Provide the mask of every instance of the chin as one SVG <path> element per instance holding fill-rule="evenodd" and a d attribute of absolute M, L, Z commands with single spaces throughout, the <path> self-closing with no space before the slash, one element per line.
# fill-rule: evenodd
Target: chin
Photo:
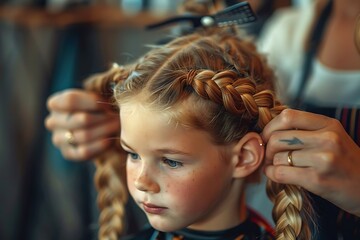
<path fill-rule="evenodd" d="M 183 228 L 176 228 L 169 226 L 163 226 L 159 227 L 155 225 L 152 225 L 153 228 L 161 232 L 173 232 L 181 229 Z"/>
<path fill-rule="evenodd" d="M 150 223 L 153 228 L 159 231 L 164 232 L 171 232 L 179 230 L 185 228 L 186 226 L 181 225 L 177 223 L 177 221 L 173 220 L 176 222 L 171 223 L 171 221 L 164 222 L 154 221 L 149 220 Z"/>

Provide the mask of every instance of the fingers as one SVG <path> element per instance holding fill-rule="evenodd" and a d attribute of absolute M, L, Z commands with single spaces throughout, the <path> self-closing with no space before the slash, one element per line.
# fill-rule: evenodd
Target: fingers
<path fill-rule="evenodd" d="M 50 113 L 45 120 L 45 125 L 52 133 L 52 141 L 61 151 L 65 158 L 75 160 L 83 160 L 91 158 L 100 153 L 110 146 L 114 141 L 114 137 L 119 135 L 120 124 L 118 115 L 112 111 L 108 111 L 111 106 L 107 103 L 104 103 L 98 95 L 79 89 L 70 89 L 53 95 L 49 98 L 47 103 Z"/>
<path fill-rule="evenodd" d="M 61 151 L 63 155 L 66 159 L 77 160 L 86 160 L 94 157 L 99 154 L 105 150 L 115 142 L 114 140 L 119 137 L 119 122 L 118 118 L 116 119 L 112 119 L 105 122 L 102 122 L 98 125 L 94 126 L 91 128 L 82 128 L 71 131 L 71 144 L 69 141 L 69 131 L 65 129 L 58 129 L 53 132 L 52 139 L 54 145 L 58 147 Z"/>
<path fill-rule="evenodd" d="M 267 166 L 265 169 L 265 175 L 270 179 L 275 182 L 286 184 L 295 185 L 300 186 L 311 192 L 315 194 L 323 197 L 326 199 L 340 197 L 338 196 L 329 196 L 335 194 L 336 189 L 344 189 L 346 181 L 339 181 L 334 178 L 330 178 L 323 175 L 319 175 L 319 172 L 313 168 L 309 168 L 307 167 L 303 168 L 280 165 L 276 166 Z"/>
<path fill-rule="evenodd" d="M 266 143 L 268 141 L 273 132 L 293 129 L 308 130 L 316 130 L 321 129 L 327 126 L 331 120 L 331 119 L 325 116 L 320 115 L 301 111 L 290 109 L 286 109 L 283 111 L 271 121 L 267 124 L 262 133 L 263 139 Z"/>
<path fill-rule="evenodd" d="M 71 130 L 79 128 L 84 128 L 92 126 L 100 123 L 110 119 L 118 119 L 119 117 L 117 114 L 113 113 L 95 112 L 76 112 L 72 113 L 62 112 L 52 112 L 45 118 L 45 125 L 47 129 L 51 130 L 58 129 L 58 128 Z"/>
<path fill-rule="evenodd" d="M 360 213 L 359 209 L 360 195 L 354 190 L 360 182 L 359 172 L 360 166 L 358 159 L 360 155 L 360 149 L 346 132 L 341 124 L 338 120 L 319 115 L 288 109 L 269 122 L 262 134 L 263 139 L 266 144 L 266 164 L 264 170 L 267 177 L 273 181 L 280 183 L 300 186 L 317 195 L 352 213 Z M 291 155 L 292 165 L 291 167 L 288 160 Z"/>
<path fill-rule="evenodd" d="M 291 157 L 293 168 L 305 168 L 310 169 L 308 168 L 314 169 L 319 173 L 325 173 L 329 171 L 329 169 L 333 168 L 334 163 L 335 159 L 333 153 L 329 151 L 328 152 L 322 151 L 320 152 L 314 149 L 304 149 L 300 150 L 295 150 L 291 152 Z M 289 151 L 285 151 L 281 152 L 275 153 L 272 164 L 275 166 L 290 166 L 288 158 L 289 158 Z"/>
<path fill-rule="evenodd" d="M 295 151 L 307 148 L 311 148 L 310 149 L 319 144 L 322 140 L 324 138 L 322 133 L 319 133 L 316 138 L 308 131 L 292 130 L 287 131 L 277 131 L 272 133 L 266 144 L 265 162 L 268 164 L 272 163 L 273 160 L 276 154 L 280 152 L 286 152 L 293 150 Z"/>
<path fill-rule="evenodd" d="M 311 116 L 316 116 L 317 122 L 314 118 L 311 122 L 307 123 L 314 126 L 315 130 L 308 130 L 311 126 L 304 130 L 296 130 L 293 128 L 288 129 L 281 125 L 281 130 L 275 130 L 270 133 L 263 133 L 264 141 L 266 143 L 265 164 L 271 164 L 277 153 L 283 152 L 287 153 L 292 150 L 297 152 L 292 154 L 299 154 L 298 151 L 302 150 L 301 154 L 304 155 L 305 153 L 303 150 L 317 152 L 325 154 L 329 152 L 337 153 L 338 150 L 344 140 L 344 137 L 340 137 L 343 135 L 339 129 L 342 129 L 341 125 L 338 121 L 329 118 L 311 114 Z M 308 155 L 307 162 L 308 162 L 306 166 L 312 166 L 311 161 L 312 157 Z M 304 125 L 295 125 L 304 128 Z M 320 129 L 316 129 L 316 127 L 320 127 Z M 271 121 L 268 125 L 273 123 Z M 267 138 L 264 136 L 268 134 Z M 322 121 L 321 119 L 327 119 Z M 322 125 L 325 123 L 326 121 L 326 125 Z"/>
<path fill-rule="evenodd" d="M 60 149 L 62 154 L 66 159 L 73 160 L 87 160 L 91 159 L 95 157 L 111 146 L 114 142 L 112 139 L 101 139 L 96 141 L 85 144 L 76 145 L 75 147 L 69 146 L 71 145 L 61 147 Z"/>
<path fill-rule="evenodd" d="M 101 111 L 107 109 L 111 107 L 108 103 L 104 102 L 97 94 L 78 89 L 70 89 L 55 94 L 49 97 L 47 102 L 47 106 L 50 111 L 64 112 L 85 111 Z"/>
<path fill-rule="evenodd" d="M 73 140 L 77 146 L 89 143 L 98 139 L 111 138 L 111 136 L 118 136 L 120 127 L 119 126 L 119 120 L 116 118 L 110 119 L 105 122 L 101 122 L 101 123 L 90 128 L 83 128 L 75 129 L 71 131 Z M 66 129 L 58 129 L 53 132 L 52 140 L 55 146 L 62 147 L 68 145 L 68 140 L 67 136 L 68 130 Z"/>
<path fill-rule="evenodd" d="M 301 186 L 308 190 L 312 192 L 316 192 L 313 185 L 314 181 L 312 180 L 316 178 L 316 173 L 313 169 L 309 168 L 301 168 L 282 165 L 274 166 L 270 165 L 272 166 L 267 166 L 265 169 L 265 175 L 270 179 L 275 182 L 286 184 L 296 185 Z"/>

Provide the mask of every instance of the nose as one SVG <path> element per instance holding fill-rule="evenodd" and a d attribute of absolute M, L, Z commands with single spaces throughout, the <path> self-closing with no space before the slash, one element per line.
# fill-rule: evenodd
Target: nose
<path fill-rule="evenodd" d="M 147 164 L 143 164 L 143 165 L 136 179 L 135 180 L 134 184 L 137 189 L 141 191 L 147 192 L 156 193 L 160 191 L 160 187 L 157 182 L 155 178 L 156 173 L 155 173 L 154 169 L 150 168 Z"/>

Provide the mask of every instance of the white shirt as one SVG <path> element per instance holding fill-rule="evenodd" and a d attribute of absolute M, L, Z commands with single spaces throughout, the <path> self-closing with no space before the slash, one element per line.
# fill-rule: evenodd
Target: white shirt
<path fill-rule="evenodd" d="M 285 104 L 295 97 L 300 85 L 300 77 L 302 70 L 304 55 L 304 44 L 305 40 L 308 36 L 314 14 L 314 9 L 315 3 L 296 8 L 287 8 L 277 11 L 265 26 L 258 43 L 259 51 L 263 53 L 267 58 L 271 67 L 273 68 L 278 79 L 277 86 L 277 93 L 279 97 Z M 332 69 L 322 64 L 316 59 L 314 59 L 311 75 L 305 87 L 303 98 L 304 102 L 318 105 L 324 107 L 336 107 L 340 106 L 355 107 L 360 107 L 360 70 L 349 71 Z"/>

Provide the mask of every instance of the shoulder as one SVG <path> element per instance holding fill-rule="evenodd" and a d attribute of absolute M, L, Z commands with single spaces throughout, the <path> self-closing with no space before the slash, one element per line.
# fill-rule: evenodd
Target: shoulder
<path fill-rule="evenodd" d="M 259 230 L 260 236 L 262 236 L 258 239 L 265 240 L 270 240 L 275 239 L 275 237 L 274 233 L 275 233 L 274 229 L 270 223 L 267 220 L 254 210 L 250 208 L 248 208 L 249 215 L 249 219 L 252 224 L 256 225 Z"/>

